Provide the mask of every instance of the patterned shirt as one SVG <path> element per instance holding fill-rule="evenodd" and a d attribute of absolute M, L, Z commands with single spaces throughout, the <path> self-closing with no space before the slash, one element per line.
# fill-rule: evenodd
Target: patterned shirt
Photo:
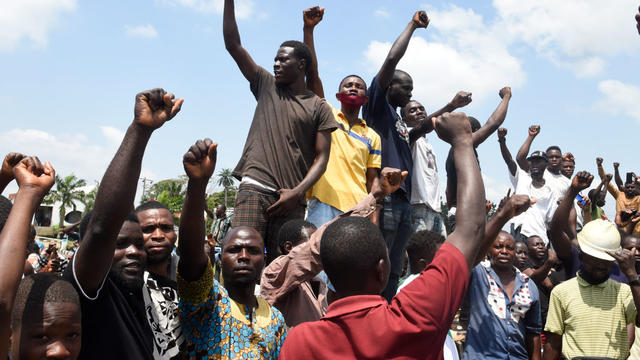
<path fill-rule="evenodd" d="M 201 278 L 192 282 L 187 282 L 178 275 L 178 292 L 181 298 L 179 306 L 181 313 L 182 329 L 187 341 L 187 348 L 190 356 L 199 359 L 277 359 L 282 345 L 287 335 L 287 330 L 283 316 L 278 310 L 272 307 L 264 300 L 257 298 L 258 308 L 252 309 L 236 302 L 230 298 L 225 288 L 213 278 L 213 268 L 209 263 Z"/>

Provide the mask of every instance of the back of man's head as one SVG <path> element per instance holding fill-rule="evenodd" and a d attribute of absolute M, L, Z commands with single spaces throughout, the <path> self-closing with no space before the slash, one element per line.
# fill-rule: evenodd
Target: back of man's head
<path fill-rule="evenodd" d="M 337 292 L 357 292 L 361 290 L 366 290 L 367 282 L 376 268 L 381 259 L 388 262 L 387 248 L 383 237 L 378 227 L 371 223 L 368 219 L 359 217 L 347 217 L 335 221 L 327 227 L 322 236 L 320 253 L 324 269 Z"/>
<path fill-rule="evenodd" d="M 443 235 L 427 230 L 421 230 L 411 235 L 406 247 L 406 250 L 409 258 L 410 270 L 413 275 L 419 273 L 430 264 L 439 248 L 445 240 Z"/>
<path fill-rule="evenodd" d="M 287 248 L 294 247 L 303 242 L 309 240 L 310 234 L 312 231 L 316 230 L 316 226 L 310 222 L 300 219 L 294 219 L 283 224 L 278 233 L 278 242 L 280 250 L 284 254 L 288 253 Z"/>

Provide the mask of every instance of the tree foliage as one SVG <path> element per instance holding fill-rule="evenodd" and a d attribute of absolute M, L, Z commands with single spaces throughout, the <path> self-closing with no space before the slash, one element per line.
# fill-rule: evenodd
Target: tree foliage
<path fill-rule="evenodd" d="M 66 214 L 66 210 L 69 206 L 74 212 L 76 209 L 77 203 L 84 203 L 85 199 L 85 193 L 79 188 L 86 186 L 86 181 L 83 179 L 78 179 L 73 173 L 63 178 L 63 177 L 56 173 L 55 182 L 56 189 L 51 189 L 45 200 L 48 203 L 60 203 L 59 214 L 60 218 L 58 226 L 61 228 L 64 227 L 64 218 Z"/>

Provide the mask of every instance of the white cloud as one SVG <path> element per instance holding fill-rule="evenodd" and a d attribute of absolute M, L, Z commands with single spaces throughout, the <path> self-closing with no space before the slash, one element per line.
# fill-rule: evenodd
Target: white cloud
<path fill-rule="evenodd" d="M 398 65 L 398 69 L 403 69 L 413 76 L 414 84 L 413 97 L 425 104 L 430 112 L 435 110 L 450 100 L 458 90 L 472 91 L 475 102 L 480 102 L 488 98 L 499 102 L 498 91 L 505 86 L 520 87 L 526 82 L 526 75 L 521 66 L 521 62 L 508 51 L 506 42 L 501 34 L 494 31 L 474 10 L 451 6 L 445 11 L 428 11 L 432 20 L 427 31 L 433 31 L 435 41 L 426 41 L 420 32 L 425 30 L 418 29 L 412 39 L 406 54 Z M 365 53 L 366 61 L 374 71 L 380 68 L 392 44 L 372 41 Z"/>
<path fill-rule="evenodd" d="M 636 0 L 599 1 L 595 0 L 538 0 L 534 1 L 512 0 L 494 0 L 493 5 L 497 11 L 499 20 L 495 27 L 509 35 L 512 41 L 522 41 L 535 49 L 539 54 L 564 67 L 570 67 L 578 77 L 594 76 L 602 73 L 605 67 L 605 61 L 601 58 L 637 50 L 640 46 L 637 40 L 634 17 L 637 7 Z"/>
<path fill-rule="evenodd" d="M 9 0 L 0 2 L 0 51 L 10 51 L 17 47 L 24 37 L 29 40 L 39 47 L 46 47 L 48 39 L 48 32 L 58 24 L 60 15 L 65 12 L 69 12 L 75 10 L 76 4 L 76 0 Z"/>
<path fill-rule="evenodd" d="M 603 112 L 610 114 L 622 114 L 634 118 L 638 121 L 640 121 L 640 87 L 628 84 L 615 80 L 604 80 L 599 83 L 598 86 L 599 91 L 605 96 L 596 103 L 596 107 Z"/>
<path fill-rule="evenodd" d="M 224 0 L 159 0 L 160 2 L 172 5 L 178 5 L 183 6 L 204 14 L 222 14 L 224 7 Z M 251 0 L 239 0 L 235 2 L 235 14 L 238 19 L 248 19 L 253 14 L 254 6 L 254 2 Z"/>
<path fill-rule="evenodd" d="M 384 18 L 389 18 L 391 15 L 387 9 L 383 7 L 381 8 L 379 8 L 374 11 L 374 16 Z"/>
<path fill-rule="evenodd" d="M 150 24 L 145 25 L 133 26 L 125 26 L 126 34 L 131 37 L 146 38 L 157 38 L 158 34 L 155 28 Z"/>
<path fill-rule="evenodd" d="M 500 182 L 494 179 L 483 173 L 482 172 L 483 181 L 485 189 L 485 198 L 497 204 L 506 196 L 509 189 L 512 189 L 511 193 L 513 193 L 513 189 L 504 182 Z"/>

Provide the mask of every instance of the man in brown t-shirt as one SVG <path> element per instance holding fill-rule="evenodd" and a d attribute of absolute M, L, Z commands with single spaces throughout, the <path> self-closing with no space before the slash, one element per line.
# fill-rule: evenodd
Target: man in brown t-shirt
<path fill-rule="evenodd" d="M 241 181 L 232 220 L 232 227 L 250 226 L 260 232 L 265 242 L 268 263 L 277 255 L 277 237 L 280 226 L 288 220 L 304 217 L 305 193 L 324 173 L 329 157 L 331 142 L 331 133 L 337 126 L 330 108 L 326 102 L 307 89 L 305 78 L 307 69 L 312 60 L 309 50 L 303 43 L 296 41 L 287 41 L 282 44 L 275 57 L 274 68 L 275 76 L 256 64 L 246 50 L 242 47 L 236 21 L 233 0 L 225 0 L 223 20 L 223 33 L 226 48 L 236 62 L 245 78 L 250 82 L 251 90 L 258 102 L 240 161 L 232 174 Z"/>

